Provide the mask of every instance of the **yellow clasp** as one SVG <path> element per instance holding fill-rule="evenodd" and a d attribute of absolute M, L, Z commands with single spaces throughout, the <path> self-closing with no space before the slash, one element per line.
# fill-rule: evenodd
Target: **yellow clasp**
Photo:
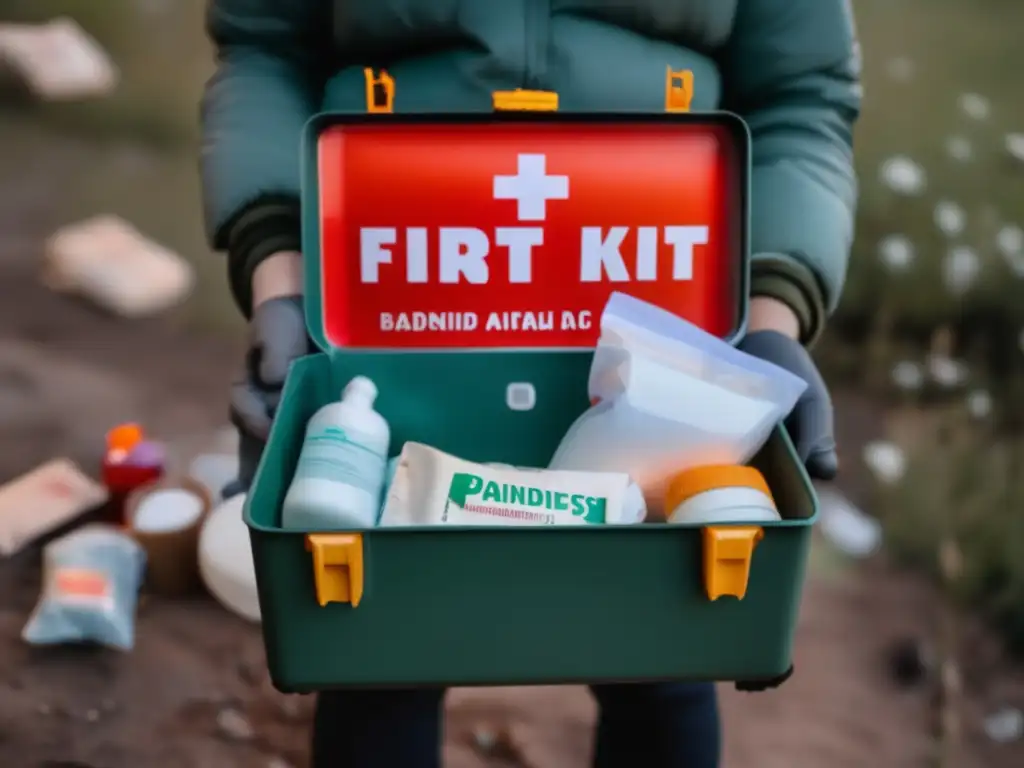
<path fill-rule="evenodd" d="M 558 94 L 554 92 L 517 89 L 512 91 L 497 91 L 492 94 L 493 110 L 498 111 L 557 111 L 559 102 Z"/>
<path fill-rule="evenodd" d="M 747 590 L 753 553 L 756 545 L 763 537 L 763 529 L 759 526 L 710 526 L 703 529 L 703 572 L 705 589 L 709 600 L 713 601 L 724 595 L 730 595 L 742 600 L 745 596 Z"/>
<path fill-rule="evenodd" d="M 666 75 L 665 112 L 689 112 L 694 88 L 694 80 L 692 70 L 674 71 L 669 65 Z"/>
<path fill-rule="evenodd" d="M 364 68 L 364 72 L 366 95 L 366 107 L 368 113 L 392 113 L 394 106 L 395 84 L 394 79 L 383 69 L 378 76 L 372 68 Z"/>
<path fill-rule="evenodd" d="M 364 567 L 362 538 L 361 534 L 307 534 L 306 539 L 306 550 L 312 553 L 315 591 L 318 603 L 322 607 L 332 602 L 350 603 L 353 608 L 357 607 L 363 595 L 364 585 Z"/>

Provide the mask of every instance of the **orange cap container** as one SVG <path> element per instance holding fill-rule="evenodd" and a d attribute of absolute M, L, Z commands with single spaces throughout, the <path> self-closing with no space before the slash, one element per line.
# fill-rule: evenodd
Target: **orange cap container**
<path fill-rule="evenodd" d="M 108 431 L 106 435 L 106 444 L 108 452 L 121 451 L 126 453 L 130 451 L 143 440 L 144 434 L 141 426 L 135 423 L 126 423 L 117 426 Z"/>

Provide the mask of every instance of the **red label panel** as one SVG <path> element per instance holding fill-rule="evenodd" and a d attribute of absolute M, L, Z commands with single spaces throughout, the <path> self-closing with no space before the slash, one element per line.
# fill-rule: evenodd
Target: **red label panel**
<path fill-rule="evenodd" d="M 597 340 L 600 312 L 612 291 L 621 291 L 669 309 L 721 337 L 736 330 L 741 271 L 742 184 L 725 126 L 657 123 L 492 123 L 457 125 L 354 125 L 329 128 L 320 138 L 321 275 L 325 334 L 333 346 L 355 348 L 499 348 L 592 347 Z"/>

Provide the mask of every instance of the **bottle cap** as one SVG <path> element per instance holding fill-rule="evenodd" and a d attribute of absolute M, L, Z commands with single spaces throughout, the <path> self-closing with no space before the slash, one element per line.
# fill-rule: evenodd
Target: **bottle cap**
<path fill-rule="evenodd" d="M 165 452 L 163 446 L 157 442 L 143 440 L 135 445 L 127 454 L 125 458 L 125 462 L 130 465 L 139 466 L 162 466 L 165 462 Z"/>
<path fill-rule="evenodd" d="M 143 433 L 142 429 L 138 424 L 132 423 L 125 423 L 117 426 L 107 432 L 106 437 L 106 442 L 107 450 L 111 452 L 121 452 L 126 453 L 130 451 L 143 440 Z"/>
<path fill-rule="evenodd" d="M 365 403 L 368 407 L 372 406 L 378 394 L 377 388 L 373 381 L 366 377 L 362 376 L 355 376 L 345 387 L 342 394 L 342 399 L 347 400 L 351 399 Z"/>

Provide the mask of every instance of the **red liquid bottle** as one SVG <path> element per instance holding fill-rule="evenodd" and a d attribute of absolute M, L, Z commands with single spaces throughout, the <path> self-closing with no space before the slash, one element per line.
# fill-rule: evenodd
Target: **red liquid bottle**
<path fill-rule="evenodd" d="M 106 437 L 107 445 L 102 467 L 102 481 L 110 494 L 103 521 L 118 525 L 125 525 L 125 503 L 130 493 L 137 488 L 162 477 L 164 473 L 164 464 L 162 456 L 151 452 L 140 461 L 133 458 L 133 453 L 140 453 L 139 449 L 147 445 L 141 427 L 136 424 L 123 424 L 109 431 Z"/>

